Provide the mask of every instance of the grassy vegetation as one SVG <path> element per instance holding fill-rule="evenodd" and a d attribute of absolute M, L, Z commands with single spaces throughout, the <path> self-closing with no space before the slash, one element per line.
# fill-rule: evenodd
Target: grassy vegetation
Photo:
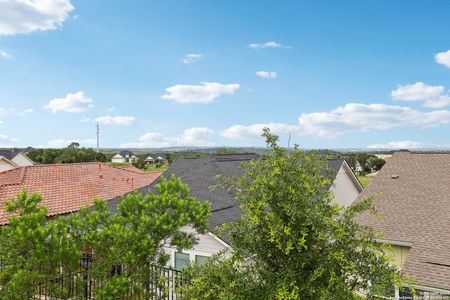
<path fill-rule="evenodd" d="M 144 170 L 144 171 L 151 172 L 163 172 L 167 170 L 169 166 L 167 165 L 163 165 L 159 167 L 155 166 L 157 165 L 155 164 L 151 165 L 148 165 Z"/>
<path fill-rule="evenodd" d="M 358 179 L 363 187 L 365 188 L 370 184 L 374 177 L 366 176 L 357 176 Z"/>

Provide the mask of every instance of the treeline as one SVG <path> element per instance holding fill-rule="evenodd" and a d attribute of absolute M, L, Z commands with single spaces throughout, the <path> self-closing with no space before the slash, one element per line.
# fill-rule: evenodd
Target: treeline
<path fill-rule="evenodd" d="M 79 143 L 73 142 L 68 147 L 60 149 L 46 148 L 48 149 L 33 149 L 28 152 L 28 157 L 35 162 L 44 164 L 63 163 L 89 162 L 93 162 L 97 161 L 102 162 L 106 162 L 107 158 L 105 154 L 101 153 L 97 153 L 94 149 L 90 148 L 80 148 Z"/>
<path fill-rule="evenodd" d="M 352 169 L 354 171 L 361 173 L 361 175 L 369 174 L 370 173 L 379 171 L 383 166 L 386 161 L 372 154 L 361 152 L 359 153 L 352 153 L 350 154 L 346 153 L 339 156 L 346 160 L 349 165 Z"/>

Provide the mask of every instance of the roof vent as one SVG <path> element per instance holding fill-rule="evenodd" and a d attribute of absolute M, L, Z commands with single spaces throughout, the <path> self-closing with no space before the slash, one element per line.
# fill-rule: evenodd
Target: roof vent
<path fill-rule="evenodd" d="M 399 175 L 393 174 L 392 176 L 391 174 L 391 179 L 398 179 L 399 177 Z"/>

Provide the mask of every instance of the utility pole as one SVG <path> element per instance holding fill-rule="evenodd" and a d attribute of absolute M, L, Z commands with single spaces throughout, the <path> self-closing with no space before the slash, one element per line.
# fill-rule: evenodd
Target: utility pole
<path fill-rule="evenodd" d="M 100 131 L 99 127 L 99 123 L 97 121 L 96 128 L 97 144 L 97 153 L 99 153 L 99 131 Z"/>

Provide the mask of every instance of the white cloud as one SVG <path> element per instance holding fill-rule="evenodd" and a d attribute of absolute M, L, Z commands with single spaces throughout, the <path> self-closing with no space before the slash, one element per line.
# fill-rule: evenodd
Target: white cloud
<path fill-rule="evenodd" d="M 50 110 L 54 113 L 60 111 L 75 113 L 83 112 L 94 106 L 93 105 L 93 100 L 85 96 L 84 91 L 79 91 L 75 93 L 69 93 L 63 98 L 56 98 L 50 101 L 45 107 L 46 109 Z"/>
<path fill-rule="evenodd" d="M 34 109 L 33 108 L 29 108 L 21 111 L 15 111 L 17 110 L 13 109 L 10 111 L 12 115 L 16 116 L 20 116 L 21 117 L 29 114 L 34 112 Z"/>
<path fill-rule="evenodd" d="M 375 144 L 367 146 L 367 148 L 372 149 L 413 149 L 422 148 L 423 144 L 419 142 L 415 141 L 411 141 L 405 140 L 407 141 L 392 141 L 385 144 Z"/>
<path fill-rule="evenodd" d="M 116 110 L 116 109 L 113 105 L 111 108 L 110 106 L 107 110 L 108 112 L 112 112 Z"/>
<path fill-rule="evenodd" d="M 190 53 L 192 54 L 187 54 L 182 60 L 182 62 L 186 64 L 190 64 L 198 61 L 202 59 L 203 57 L 203 55 L 198 53 Z"/>
<path fill-rule="evenodd" d="M 439 64 L 441 64 L 449 68 L 450 68 L 450 50 L 447 51 L 438 53 L 435 56 L 435 62 Z"/>
<path fill-rule="evenodd" d="M 413 127 L 422 128 L 433 127 L 450 122 L 450 111 L 446 110 L 439 110 L 428 112 L 421 112 L 408 107 L 396 106 L 391 106 L 383 104 L 372 104 L 350 103 L 329 112 L 325 112 L 302 114 L 299 118 L 299 124 L 303 133 L 314 136 L 331 137 L 348 132 L 376 130 L 384 130 L 396 127 Z"/>
<path fill-rule="evenodd" d="M 161 147 L 184 146 L 214 146 L 214 144 L 211 140 L 215 134 L 213 130 L 203 127 L 194 127 L 185 130 L 180 136 L 171 137 L 155 132 L 149 132 L 144 134 L 139 137 L 139 142 L 133 143 L 126 143 L 121 145 L 121 147 L 126 148 L 133 148 L 135 147 L 140 148 L 149 147 L 147 148 L 156 147 Z"/>
<path fill-rule="evenodd" d="M 272 71 L 258 71 L 254 73 L 256 74 L 256 75 L 261 78 L 268 79 L 273 79 L 277 77 L 277 73 Z"/>
<path fill-rule="evenodd" d="M 426 84 L 422 82 L 417 82 L 413 84 L 402 85 L 398 85 L 397 89 L 392 91 L 391 95 L 394 100 L 403 101 L 424 101 L 423 105 L 426 107 L 435 107 L 433 108 L 444 107 L 450 105 L 450 96 L 445 94 L 445 88 L 439 85 L 435 86 L 431 86 Z"/>
<path fill-rule="evenodd" d="M 28 33 L 35 31 L 39 31 L 54 30 L 60 28 L 62 24 L 67 18 L 69 14 L 74 8 L 70 2 L 70 0 L 0 0 L 0 35 L 10 35 Z"/>
<path fill-rule="evenodd" d="M 272 41 L 267 41 L 269 42 L 261 43 L 252 43 L 247 46 L 253 49 L 273 48 L 290 48 L 290 46 L 286 46 L 276 42 Z"/>
<path fill-rule="evenodd" d="M 442 95 L 438 97 L 433 99 L 429 99 L 425 101 L 423 105 L 426 107 L 435 108 L 441 108 L 450 105 L 450 96 L 448 95 Z"/>
<path fill-rule="evenodd" d="M 406 141 L 393 141 L 383 144 L 375 144 L 367 146 L 367 148 L 372 149 L 388 150 L 405 149 L 424 149 L 422 150 L 428 149 L 432 150 L 431 149 L 435 150 L 440 149 L 448 149 L 450 148 L 450 144 L 444 144 L 446 143 L 441 144 L 425 143 L 414 141 L 404 140 Z"/>
<path fill-rule="evenodd" d="M 300 129 L 298 125 L 292 125 L 281 123 L 257 123 L 246 126 L 242 125 L 234 125 L 223 130 L 220 134 L 222 136 L 229 139 L 245 140 L 248 139 L 261 139 L 261 135 L 263 131 L 263 129 L 267 127 L 271 129 L 271 132 L 280 136 L 291 134 L 299 134 L 299 129 Z"/>
<path fill-rule="evenodd" d="M 413 84 L 402 85 L 398 85 L 397 89 L 391 92 L 391 95 L 394 100 L 405 101 L 422 101 L 430 99 L 435 98 L 441 95 L 445 90 L 443 86 L 433 86 L 427 85 L 422 82 L 417 82 Z"/>
<path fill-rule="evenodd" d="M 66 147 L 72 143 L 72 142 L 76 142 L 80 144 L 82 146 L 91 146 L 96 145 L 96 139 L 86 139 L 82 140 L 76 139 L 53 139 L 55 140 L 50 140 L 47 144 L 48 147 L 55 148 L 62 148 Z"/>
<path fill-rule="evenodd" d="M 13 59 L 14 57 L 8 52 L 4 50 L 1 50 L 0 48 L 0 58 L 9 59 Z"/>
<path fill-rule="evenodd" d="M 0 135 L 0 146 L 3 147 L 8 147 L 12 146 L 15 143 L 19 141 L 17 138 L 14 138 L 7 135 L 1 134 Z"/>
<path fill-rule="evenodd" d="M 239 90 L 240 85 L 235 83 L 231 84 L 224 84 L 217 82 L 201 82 L 200 85 L 175 85 L 167 88 L 165 94 L 161 96 L 161 98 L 170 100 L 174 100 L 175 102 L 184 104 L 189 103 L 198 103 L 205 104 L 213 102 L 215 99 L 224 94 L 233 94 L 238 88 Z"/>
<path fill-rule="evenodd" d="M 285 135 L 289 133 L 299 136 L 309 136 L 319 138 L 332 138 L 350 132 L 360 132 L 376 130 L 386 130 L 398 127 L 408 127 L 424 129 L 450 123 L 450 110 L 437 110 L 429 112 L 421 112 L 408 107 L 396 106 L 391 106 L 383 104 L 372 104 L 350 103 L 327 112 L 318 112 L 301 114 L 298 120 L 298 124 L 274 123 L 243 125 L 235 125 L 225 129 L 220 133 L 223 137 L 231 139 L 236 139 L 259 138 L 263 128 L 267 127 L 271 128 L 273 132 L 279 135 Z"/>
<path fill-rule="evenodd" d="M 130 125 L 135 122 L 135 118 L 131 116 L 101 116 L 97 118 L 94 120 L 100 124 L 109 125 Z"/>

